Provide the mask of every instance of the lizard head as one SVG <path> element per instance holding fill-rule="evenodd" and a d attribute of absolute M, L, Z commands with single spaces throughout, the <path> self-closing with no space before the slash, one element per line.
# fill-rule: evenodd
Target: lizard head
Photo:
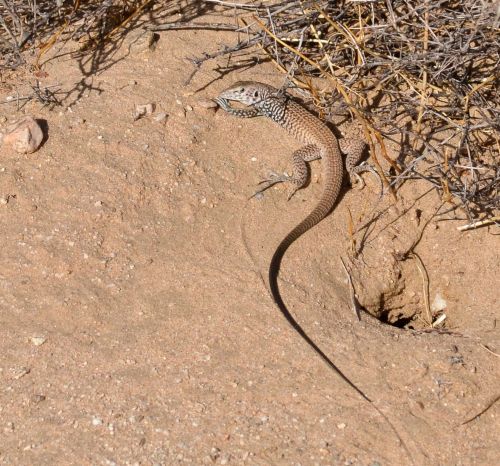
<path fill-rule="evenodd" d="M 269 96 L 277 94 L 277 89 L 269 85 L 257 82 L 245 81 L 241 81 L 234 84 L 219 95 L 219 98 L 227 100 L 236 101 L 248 106 L 253 106 L 268 98 Z"/>

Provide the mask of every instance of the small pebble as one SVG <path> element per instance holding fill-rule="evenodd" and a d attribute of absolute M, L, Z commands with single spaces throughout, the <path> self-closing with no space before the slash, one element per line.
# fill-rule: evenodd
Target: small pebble
<path fill-rule="evenodd" d="M 26 367 L 21 367 L 14 370 L 13 378 L 17 380 L 21 378 L 30 373 L 31 369 Z"/>
<path fill-rule="evenodd" d="M 5 428 L 4 427 L 4 432 L 14 432 L 15 428 L 15 426 L 13 422 L 8 422 Z"/>
<path fill-rule="evenodd" d="M 24 154 L 35 152 L 40 146 L 44 137 L 42 129 L 36 120 L 32 116 L 27 116 L 22 119 L 8 126 L 3 137 L 3 144 L 11 146 L 16 152 Z"/>
<path fill-rule="evenodd" d="M 98 426 L 103 424 L 103 423 L 102 419 L 101 419 L 97 417 L 93 417 L 92 420 L 92 425 L 94 426 Z"/>
<path fill-rule="evenodd" d="M 166 121 L 168 117 L 168 114 L 165 112 L 161 112 L 156 115 L 155 115 L 153 119 L 157 122 L 162 123 Z"/>
<path fill-rule="evenodd" d="M 447 308 L 447 303 L 445 299 L 442 297 L 440 293 L 436 293 L 434 300 L 431 306 L 431 310 L 435 313 L 442 311 Z"/>
<path fill-rule="evenodd" d="M 31 401 L 36 404 L 37 404 L 46 400 L 46 396 L 39 394 L 35 394 L 31 396 Z"/>
<path fill-rule="evenodd" d="M 35 346 L 39 346 L 43 345 L 46 341 L 46 337 L 36 336 L 30 338 L 31 343 L 35 345 Z"/>
<path fill-rule="evenodd" d="M 140 53 L 149 52 L 154 52 L 155 49 L 160 36 L 159 34 L 152 31 L 147 31 L 136 40 L 133 45 L 133 49 Z"/>
<path fill-rule="evenodd" d="M 148 103 L 146 104 L 139 104 L 135 106 L 135 108 L 133 116 L 133 120 L 135 121 L 145 116 L 150 115 L 154 112 L 155 108 L 155 104 L 153 103 Z"/>
<path fill-rule="evenodd" d="M 133 423 L 137 422 L 141 422 L 144 418 L 144 416 L 142 415 L 131 415 L 129 418 L 129 422 Z"/>
<path fill-rule="evenodd" d="M 210 455 L 210 459 L 211 457 L 212 461 L 216 461 L 219 457 L 221 453 L 221 450 L 217 447 L 213 447 L 211 450 Z"/>

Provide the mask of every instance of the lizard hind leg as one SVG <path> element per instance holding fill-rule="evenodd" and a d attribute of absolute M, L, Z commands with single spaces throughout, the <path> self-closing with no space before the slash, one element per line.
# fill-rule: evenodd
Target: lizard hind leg
<path fill-rule="evenodd" d="M 371 165 L 366 162 L 360 162 L 362 158 L 366 145 L 364 139 L 358 138 L 354 138 L 348 139 L 344 138 L 339 141 L 340 148 L 343 153 L 346 154 L 346 161 L 345 163 L 351 186 L 355 187 L 359 190 L 363 189 L 365 185 L 365 182 L 359 174 L 366 172 L 370 172 L 377 176 L 379 180 L 381 188 L 381 195 L 383 191 L 383 182 L 379 174 Z"/>
<path fill-rule="evenodd" d="M 358 184 L 354 181 L 356 178 L 360 185 L 361 190 L 364 186 L 364 182 L 358 174 L 367 170 L 360 169 L 358 165 L 360 163 L 366 144 L 361 137 L 356 138 L 354 137 L 347 137 L 339 140 L 340 149 L 346 156 L 345 165 L 352 185 Z"/>
<path fill-rule="evenodd" d="M 307 145 L 295 151 L 292 155 L 293 169 L 292 177 L 291 175 L 271 173 L 270 178 L 260 182 L 261 187 L 254 195 L 261 193 L 277 183 L 284 182 L 291 183 L 287 193 L 287 199 L 290 200 L 298 189 L 302 188 L 307 183 L 308 175 L 308 170 L 306 162 L 316 160 L 321 158 L 321 154 L 316 145 Z"/>
<path fill-rule="evenodd" d="M 367 144 L 360 128 L 354 124 L 350 124 L 346 130 L 346 136 L 338 141 L 342 152 L 342 153 L 346 155 L 345 163 L 351 186 L 355 187 L 360 190 L 364 188 L 365 183 L 359 174 L 369 171 L 377 175 L 383 188 L 383 185 L 380 176 L 373 167 L 366 162 L 361 162 Z"/>

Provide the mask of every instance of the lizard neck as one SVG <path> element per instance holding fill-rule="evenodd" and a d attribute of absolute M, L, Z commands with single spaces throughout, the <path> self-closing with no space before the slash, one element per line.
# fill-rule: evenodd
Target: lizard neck
<path fill-rule="evenodd" d="M 287 111 L 287 106 L 289 102 L 285 97 L 270 96 L 259 103 L 257 107 L 259 111 L 262 115 L 267 117 L 286 129 Z"/>

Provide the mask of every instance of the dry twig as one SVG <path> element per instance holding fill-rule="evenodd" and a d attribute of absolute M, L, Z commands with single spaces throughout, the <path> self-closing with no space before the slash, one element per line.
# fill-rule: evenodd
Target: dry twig
<path fill-rule="evenodd" d="M 256 61 L 255 46 L 259 46 L 297 88 L 308 90 L 321 115 L 328 118 L 347 110 L 361 123 L 370 148 L 372 159 L 386 186 L 395 190 L 409 179 L 420 179 L 439 191 L 451 209 L 463 209 L 470 223 L 478 220 L 487 221 L 498 217 L 500 208 L 500 95 L 499 91 L 500 40 L 497 4 L 492 0 L 419 0 L 412 2 L 403 0 L 333 2 L 326 0 L 292 1 L 212 0 L 158 3 L 150 0 L 61 1 L 43 0 L 26 2 L 21 0 L 0 0 L 0 69 L 15 68 L 23 63 L 23 48 L 37 46 L 41 57 L 57 42 L 72 39 L 81 41 L 83 53 L 98 54 L 99 47 L 116 41 L 116 36 L 136 27 L 159 30 L 191 28 L 234 31 L 236 39 L 233 44 L 223 44 L 218 51 L 191 58 L 195 72 L 208 60 L 229 56 L 228 66 L 218 69 L 221 74 L 231 71 L 231 57 L 252 52 L 252 59 L 246 58 L 249 67 Z M 210 23 L 199 18 L 200 11 L 216 9 L 228 17 L 228 23 Z M 384 142 L 389 139 L 400 144 L 400 154 L 395 160 L 390 158 Z M 377 160 L 377 146 L 383 160 Z"/>

